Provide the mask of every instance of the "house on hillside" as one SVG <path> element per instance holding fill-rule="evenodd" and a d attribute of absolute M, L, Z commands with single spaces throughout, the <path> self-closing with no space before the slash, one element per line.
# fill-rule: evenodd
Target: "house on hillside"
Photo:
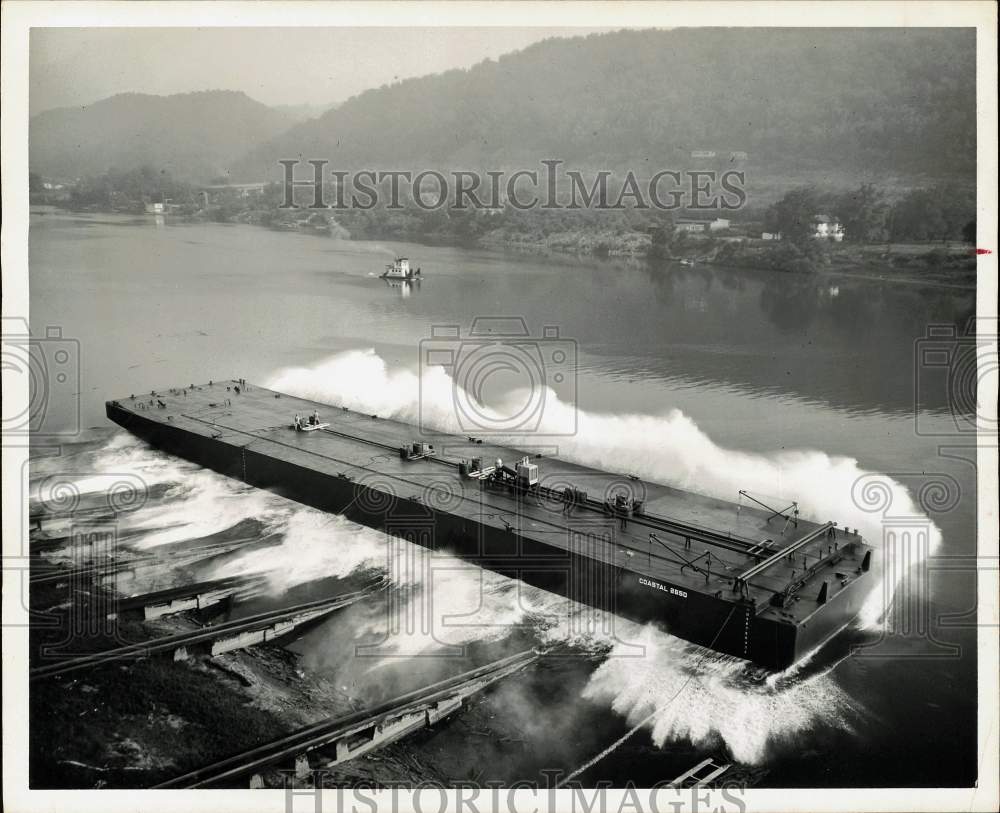
<path fill-rule="evenodd" d="M 844 229 L 839 220 L 828 215 L 822 214 L 818 214 L 813 216 L 813 237 L 819 239 L 826 239 L 838 242 L 842 241 L 844 237 Z"/>

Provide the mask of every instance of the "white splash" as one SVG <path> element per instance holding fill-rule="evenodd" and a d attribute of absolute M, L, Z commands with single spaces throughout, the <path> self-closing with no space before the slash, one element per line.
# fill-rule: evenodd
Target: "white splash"
<path fill-rule="evenodd" d="M 360 569 L 384 569 L 384 541 L 379 533 L 351 522 L 345 518 L 298 505 L 292 504 L 282 522 L 274 524 L 273 529 L 281 538 L 280 543 L 244 552 L 219 565 L 212 573 L 212 578 L 254 575 L 262 575 L 267 578 L 269 591 L 275 595 L 280 595 L 292 587 L 322 578 L 347 576 Z"/>
<path fill-rule="evenodd" d="M 266 528 L 271 528 L 284 519 L 292 508 L 288 502 L 267 492 L 243 486 L 225 477 L 203 469 L 195 469 L 183 475 L 183 483 L 169 489 L 162 500 L 132 514 L 123 515 L 122 529 L 127 533 L 142 533 L 133 545 L 140 549 L 155 548 L 159 546 L 222 533 L 248 518 L 259 520 Z"/>
<path fill-rule="evenodd" d="M 635 633 L 628 645 L 617 644 L 592 676 L 583 696 L 605 702 L 634 724 L 656 710 L 650 723 L 652 740 L 659 746 L 670 741 L 687 740 L 698 746 L 713 748 L 723 743 L 735 759 L 743 764 L 762 764 L 775 750 L 792 748 L 810 732 L 821 726 L 850 730 L 864 710 L 838 686 L 829 670 L 800 680 L 764 681 L 754 679 L 755 670 L 745 662 L 691 646 L 648 625 Z M 638 644 L 644 648 L 642 656 L 637 656 L 631 646 Z"/>

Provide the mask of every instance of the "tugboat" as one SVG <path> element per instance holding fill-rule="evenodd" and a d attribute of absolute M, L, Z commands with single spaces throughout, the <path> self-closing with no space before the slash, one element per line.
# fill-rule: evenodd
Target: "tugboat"
<path fill-rule="evenodd" d="M 421 272 L 420 267 L 414 270 L 410 265 L 408 258 L 402 257 L 395 259 L 393 263 L 386 265 L 386 270 L 379 278 L 394 280 L 407 280 L 411 281 L 421 279 Z"/>

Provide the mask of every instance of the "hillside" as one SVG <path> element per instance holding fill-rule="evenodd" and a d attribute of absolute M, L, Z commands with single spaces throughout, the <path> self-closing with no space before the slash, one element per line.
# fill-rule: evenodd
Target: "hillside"
<path fill-rule="evenodd" d="M 889 174 L 975 178 L 974 32 L 960 29 L 807 30 L 803 29 L 679 29 L 620 32 L 569 39 L 552 39 L 474 67 L 406 81 L 365 92 L 320 117 L 296 126 L 256 149 L 235 165 L 244 178 L 274 177 L 279 157 L 327 158 L 335 168 L 509 168 L 553 156 L 584 168 L 634 169 L 689 166 L 691 150 L 747 151 L 749 171 L 772 176 L 875 171 Z"/>
<path fill-rule="evenodd" d="M 118 95 L 87 106 L 46 111 L 30 120 L 30 169 L 42 175 L 67 178 L 101 174 L 112 168 L 130 169 L 147 164 L 159 170 L 165 169 L 178 179 L 202 180 L 228 172 L 234 158 L 270 139 L 296 122 L 298 118 L 294 111 L 272 109 L 239 92 L 223 91 L 207 91 L 167 96 L 159 96 L 131 93 Z"/>

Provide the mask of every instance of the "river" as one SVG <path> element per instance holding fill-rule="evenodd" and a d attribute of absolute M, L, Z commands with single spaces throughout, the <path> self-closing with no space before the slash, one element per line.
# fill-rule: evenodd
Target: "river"
<path fill-rule="evenodd" d="M 237 376 L 384 414 L 420 415 L 447 407 L 450 369 L 419 378 L 476 326 L 493 337 L 526 326 L 549 391 L 536 442 L 571 457 L 733 499 L 742 487 L 769 504 L 797 502 L 804 515 L 859 526 L 876 545 L 902 525 L 922 528 L 928 541 L 920 550 L 893 553 L 894 568 L 908 577 L 885 588 L 898 607 L 886 622 L 876 611 L 854 635 L 859 651 L 842 646 L 787 674 L 768 677 L 734 659 L 710 658 L 655 628 L 616 623 L 613 635 L 569 621 L 578 609 L 496 576 L 459 568 L 420 587 L 444 615 L 464 614 L 473 621 L 384 645 L 373 662 L 348 662 L 343 643 L 377 635 L 378 612 L 347 612 L 311 631 L 295 644 L 308 668 L 335 672 L 367 698 L 459 669 L 471 657 L 520 643 L 559 643 L 584 652 L 558 691 L 541 676 L 490 699 L 524 731 L 517 753 L 495 758 L 496 778 L 537 780 L 540 768 L 574 769 L 655 708 L 662 708 L 650 725 L 581 778 L 650 785 L 687 769 L 693 753 L 718 753 L 764 769 L 763 786 L 968 786 L 976 776 L 976 662 L 974 629 L 960 617 L 975 604 L 974 566 L 942 572 L 938 562 L 975 553 L 975 458 L 961 373 L 949 376 L 975 303 L 973 291 L 842 277 L 791 275 L 765 271 L 530 255 L 385 242 L 344 241 L 242 225 L 172 223 L 161 219 L 37 210 L 30 221 L 30 297 L 33 334 L 57 327 L 79 371 L 79 393 L 52 389 L 45 427 L 81 431 L 47 457 L 35 456 L 33 483 L 67 468 L 81 480 L 123 471 L 163 485 L 128 522 L 141 547 L 255 528 L 282 541 L 234 556 L 222 569 L 269 574 L 273 602 L 313 581 L 386 565 L 386 541 L 377 534 L 258 493 L 145 448 L 111 427 L 102 414 L 106 398 Z M 507 369 L 492 375 L 481 396 L 498 410 L 519 408 L 523 370 Z M 395 255 L 408 255 L 425 276 L 421 283 L 393 286 L 376 277 Z M 462 740 L 451 741 L 460 773 Z M 450 661 L 453 645 L 470 648 Z"/>

